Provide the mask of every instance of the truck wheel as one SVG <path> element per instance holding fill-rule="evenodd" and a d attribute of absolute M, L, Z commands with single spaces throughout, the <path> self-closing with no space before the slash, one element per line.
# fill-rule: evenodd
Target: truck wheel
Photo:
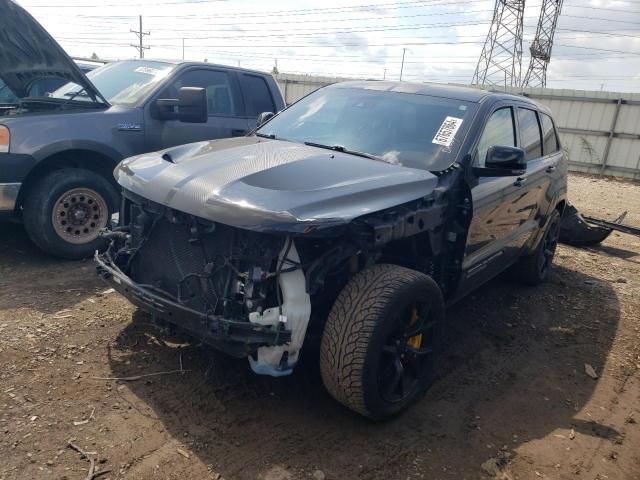
<path fill-rule="evenodd" d="M 331 310 L 322 337 L 320 355 L 320 367 L 324 385 L 334 398 L 357 413 L 376 420 L 388 418 L 402 411 L 421 395 L 432 383 L 436 356 L 440 342 L 445 308 L 441 290 L 433 279 L 419 272 L 398 266 L 381 264 L 364 270 L 353 277 L 339 295 Z"/>
<path fill-rule="evenodd" d="M 46 252 L 59 257 L 69 259 L 78 259 L 91 256 L 95 250 L 103 248 L 105 243 L 98 235 L 100 229 L 106 226 L 112 213 L 116 211 L 118 204 L 118 194 L 115 188 L 103 177 L 92 171 L 75 168 L 65 168 L 51 173 L 39 180 L 27 194 L 24 203 L 23 218 L 26 231 L 33 242 L 40 248 Z"/>
<path fill-rule="evenodd" d="M 560 230 L 560 213 L 555 209 L 551 214 L 546 231 L 543 238 L 533 254 L 522 258 L 516 265 L 515 273 L 519 280 L 528 285 L 535 286 L 545 281 L 548 277 L 553 261 L 558 242 Z"/>

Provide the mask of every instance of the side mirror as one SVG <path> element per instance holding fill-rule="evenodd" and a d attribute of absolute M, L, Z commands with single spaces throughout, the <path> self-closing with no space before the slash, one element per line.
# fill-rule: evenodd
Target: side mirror
<path fill-rule="evenodd" d="M 527 168 L 527 164 L 525 158 L 525 152 L 522 148 L 510 146 L 495 145 L 488 148 L 484 167 L 474 167 L 473 170 L 475 174 L 482 177 L 515 176 L 524 174 Z"/>
<path fill-rule="evenodd" d="M 257 119 L 257 125 L 258 127 L 262 125 L 272 118 L 273 116 L 274 118 L 274 113 L 272 112 L 263 112 L 261 113 L 260 113 Z"/>
<path fill-rule="evenodd" d="M 177 120 L 188 123 L 206 123 L 208 119 L 208 109 L 207 94 L 205 88 L 193 87 L 181 87 L 178 92 L 178 99 L 158 99 L 155 103 L 155 112 L 157 117 L 164 120 Z"/>
<path fill-rule="evenodd" d="M 178 92 L 178 103 L 177 107 L 178 118 L 181 122 L 194 123 L 206 123 L 208 119 L 208 107 L 207 94 L 205 88 L 189 87 L 181 87 Z"/>

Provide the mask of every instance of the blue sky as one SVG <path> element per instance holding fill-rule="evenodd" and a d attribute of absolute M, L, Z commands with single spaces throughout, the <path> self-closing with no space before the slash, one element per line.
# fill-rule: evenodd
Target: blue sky
<path fill-rule="evenodd" d="M 495 0 L 429 0 L 417 1 L 361 0 L 287 1 L 223 0 L 215 1 L 193 0 L 102 0 L 100 4 L 87 0 L 26 0 L 18 2 L 40 21 L 72 56 L 89 56 L 94 52 L 107 59 L 134 58 L 138 53 L 129 44 L 138 42 L 131 29 L 138 29 L 138 14 L 143 15 L 143 30 L 151 32 L 144 42 L 152 48 L 144 53 L 149 58 L 182 58 L 184 41 L 184 58 L 267 70 L 271 70 L 277 58 L 279 72 L 367 78 L 398 78 L 403 50 L 407 47 L 403 80 L 470 83 L 491 19 Z M 565 0 L 557 31 L 554 52 L 548 75 L 548 87 L 620 91 L 640 91 L 640 0 Z M 541 0 L 528 0 L 525 13 L 523 75 L 528 63 L 528 48 L 536 28 Z"/>

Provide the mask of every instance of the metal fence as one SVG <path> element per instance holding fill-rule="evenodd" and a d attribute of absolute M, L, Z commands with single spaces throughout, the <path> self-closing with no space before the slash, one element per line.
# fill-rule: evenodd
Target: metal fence
<path fill-rule="evenodd" d="M 640 94 L 562 89 L 527 89 L 509 88 L 510 92 L 525 95 L 549 107 L 553 113 L 563 146 L 568 151 L 570 160 L 570 170 L 575 171 L 640 179 Z M 285 74 L 280 74 L 276 77 L 288 105 L 320 87 L 333 83 L 350 80 L 346 78 Z"/>

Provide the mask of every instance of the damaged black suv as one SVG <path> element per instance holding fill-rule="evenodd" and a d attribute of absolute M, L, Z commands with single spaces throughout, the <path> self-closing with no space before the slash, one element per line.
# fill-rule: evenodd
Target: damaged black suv
<path fill-rule="evenodd" d="M 105 233 L 111 244 L 105 253 L 95 255 L 100 275 L 134 303 L 163 322 L 179 327 L 221 350 L 238 357 L 247 357 L 254 372 L 276 376 L 290 374 L 297 362 L 304 343 L 320 338 L 320 367 L 325 386 L 337 400 L 358 413 L 379 420 L 402 411 L 431 384 L 447 306 L 510 266 L 525 284 L 538 284 L 547 278 L 557 243 L 560 216 L 565 204 L 567 163 L 548 110 L 524 97 L 457 87 L 389 82 L 348 82 L 321 88 L 268 120 L 248 137 L 189 144 L 124 160 L 114 171 L 124 197 L 117 226 Z"/>

